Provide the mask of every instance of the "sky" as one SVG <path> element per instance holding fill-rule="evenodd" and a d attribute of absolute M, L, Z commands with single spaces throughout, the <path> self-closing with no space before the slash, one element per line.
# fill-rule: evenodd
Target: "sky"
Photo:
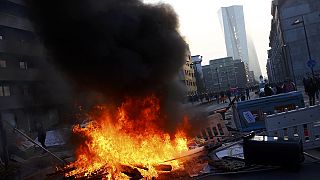
<path fill-rule="evenodd" d="M 224 37 L 218 15 L 219 8 L 235 5 L 243 5 L 244 9 L 244 14 L 247 34 L 250 34 L 253 40 L 257 53 L 261 69 L 264 76 L 266 76 L 267 51 L 269 48 L 269 34 L 271 27 L 271 4 L 272 0 L 144 0 L 145 3 L 158 3 L 160 2 L 170 4 L 175 10 L 179 17 L 180 27 L 179 29 L 181 34 L 186 40 L 190 47 L 191 53 L 193 55 L 203 55 L 203 61 L 202 65 L 206 65 L 209 64 L 209 60 L 225 57 L 227 56 Z"/>

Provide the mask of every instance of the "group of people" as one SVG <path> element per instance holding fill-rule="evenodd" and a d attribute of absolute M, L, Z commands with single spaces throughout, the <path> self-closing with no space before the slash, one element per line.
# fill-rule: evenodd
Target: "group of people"
<path fill-rule="evenodd" d="M 264 89 L 264 94 L 259 96 L 271 96 L 277 94 L 286 93 L 291 92 L 296 90 L 296 85 L 290 80 L 286 80 L 282 83 L 272 84 L 265 84 Z"/>
<path fill-rule="evenodd" d="M 309 98 L 309 102 L 310 106 L 316 105 L 315 104 L 315 100 L 316 98 L 319 99 L 320 83 L 320 75 L 310 76 L 310 74 L 307 75 L 307 76 L 303 78 L 303 82 L 304 88 L 306 94 Z M 285 93 L 297 90 L 295 85 L 292 81 L 288 80 L 287 80 L 283 83 L 271 84 L 265 84 L 263 97 L 264 96 L 272 96 L 270 95 Z"/>
<path fill-rule="evenodd" d="M 207 102 L 212 102 L 216 101 L 216 103 L 225 103 L 229 102 L 229 103 L 233 100 L 230 98 L 235 97 L 237 97 L 237 101 L 243 101 L 251 99 L 250 95 L 250 91 L 254 91 L 249 87 L 245 89 L 236 89 L 217 92 L 204 93 L 199 95 L 189 96 L 189 102 L 193 103 L 196 102 L 202 102 L 200 103 Z"/>

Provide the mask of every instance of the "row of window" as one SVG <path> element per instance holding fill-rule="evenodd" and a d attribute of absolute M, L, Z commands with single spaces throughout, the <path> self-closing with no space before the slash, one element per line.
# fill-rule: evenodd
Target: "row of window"
<path fill-rule="evenodd" d="M 185 80 L 185 84 L 188 86 L 196 86 L 196 83 L 193 81 Z"/>
<path fill-rule="evenodd" d="M 10 86 L 8 85 L 0 85 L 0 96 L 11 96 Z"/>
<path fill-rule="evenodd" d="M 27 62 L 23 61 L 19 61 L 19 68 L 22 69 L 27 69 L 28 67 Z M 7 64 L 6 60 L 0 60 L 0 68 L 7 68 Z"/>
<path fill-rule="evenodd" d="M 8 84 L 0 84 L 0 97 L 8 96 L 17 95 L 29 96 L 30 94 L 30 89 L 31 87 L 25 85 L 19 86 L 12 86 Z"/>
<path fill-rule="evenodd" d="M 195 77 L 195 74 L 187 70 L 183 71 L 186 73 L 184 74 L 192 77 Z"/>

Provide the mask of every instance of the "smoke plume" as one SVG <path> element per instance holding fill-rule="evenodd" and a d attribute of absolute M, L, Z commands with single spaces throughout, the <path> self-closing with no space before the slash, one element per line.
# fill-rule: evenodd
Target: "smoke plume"
<path fill-rule="evenodd" d="M 39 33 L 51 55 L 55 59 L 54 63 L 64 72 L 76 82 L 79 87 L 86 89 L 92 89 L 102 93 L 107 96 L 117 99 L 127 96 L 138 96 L 150 93 L 157 93 L 165 91 L 167 85 L 177 73 L 184 62 L 186 52 L 186 43 L 177 31 L 178 23 L 177 17 L 173 10 L 170 6 L 164 4 L 154 5 L 146 5 L 137 0 L 32 0 L 31 6 L 32 14 L 32 19 L 35 25 L 35 29 Z"/>
<path fill-rule="evenodd" d="M 132 96 L 138 97 L 150 94 L 154 94 L 159 97 L 167 116 L 173 115 L 177 116 L 176 108 L 168 107 L 177 105 L 169 101 L 176 100 L 177 89 L 173 79 L 177 76 L 178 71 L 185 62 L 186 54 L 186 44 L 178 31 L 178 18 L 171 6 L 164 4 L 148 5 L 138 0 L 29 0 L 32 20 L 35 28 L 54 60 L 54 64 L 76 83 L 81 90 L 93 90 L 102 94 L 107 98 L 116 102 L 121 102 L 125 97 Z"/>

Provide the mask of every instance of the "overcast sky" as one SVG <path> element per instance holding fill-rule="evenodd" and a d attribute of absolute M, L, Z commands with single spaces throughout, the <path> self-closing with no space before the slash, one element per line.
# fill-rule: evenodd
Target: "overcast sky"
<path fill-rule="evenodd" d="M 143 0 L 147 3 L 156 3 L 163 2 L 172 5 L 179 17 L 180 23 L 180 31 L 189 44 L 192 55 L 202 55 L 204 58 L 203 65 L 208 64 L 210 60 L 227 56 L 226 51 L 224 37 L 218 16 L 218 11 L 221 7 L 225 7 L 235 5 L 243 5 L 247 34 L 249 33 L 253 39 L 258 56 L 261 69 L 264 76 L 266 76 L 266 71 L 267 51 L 269 48 L 269 35 L 272 16 L 271 15 L 271 4 L 272 0 Z"/>

